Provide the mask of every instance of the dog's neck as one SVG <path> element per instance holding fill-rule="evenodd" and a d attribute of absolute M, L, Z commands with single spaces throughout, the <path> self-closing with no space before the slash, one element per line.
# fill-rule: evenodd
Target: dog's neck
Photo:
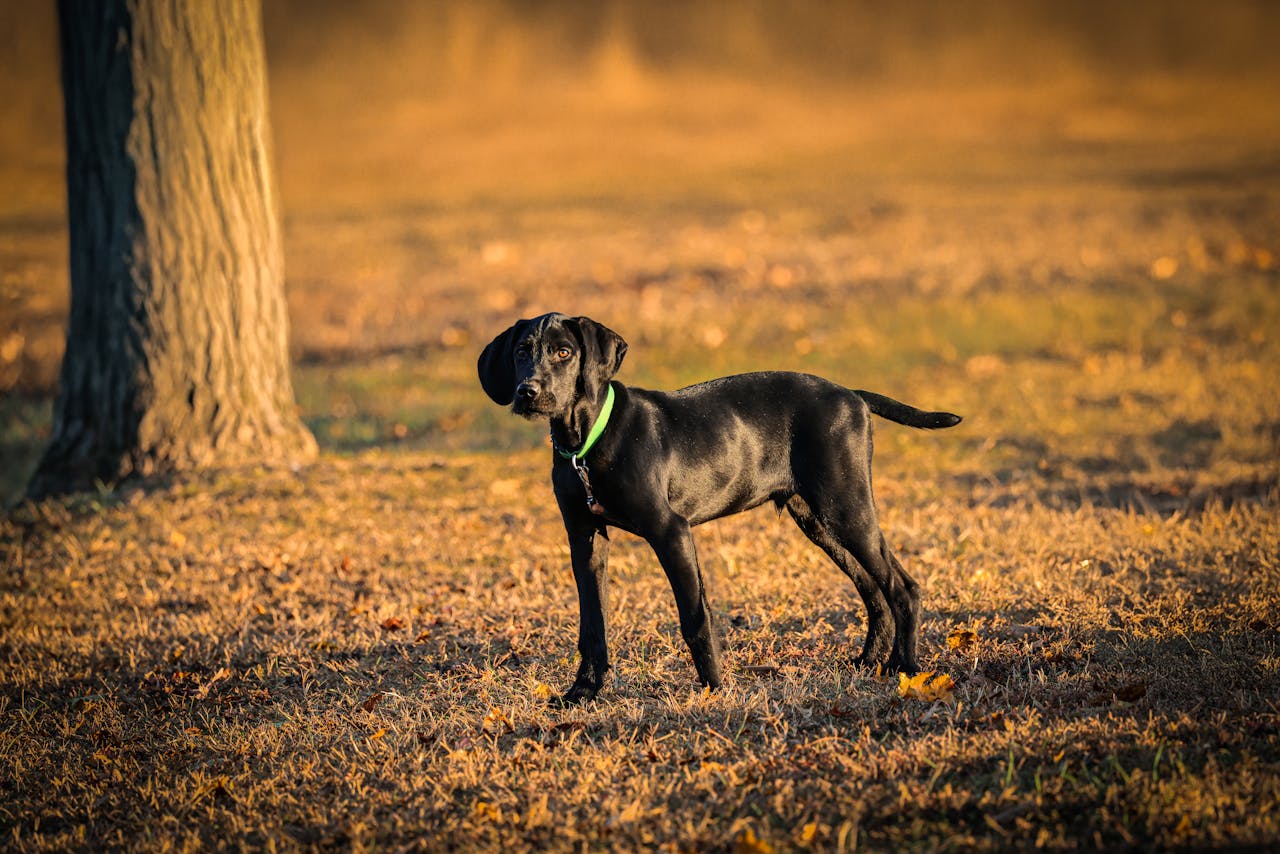
<path fill-rule="evenodd" d="M 557 448 L 569 452 L 576 452 L 584 443 L 602 409 L 605 396 L 603 390 L 593 398 L 589 398 L 585 395 L 579 398 L 568 412 L 555 415 L 550 418 L 550 430 L 552 441 Z"/>

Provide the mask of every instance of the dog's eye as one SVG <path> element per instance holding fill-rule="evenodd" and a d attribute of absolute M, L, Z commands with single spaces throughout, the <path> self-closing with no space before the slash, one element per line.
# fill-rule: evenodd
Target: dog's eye
<path fill-rule="evenodd" d="M 562 360 L 567 359 L 571 356 L 571 351 L 569 347 L 562 346 L 557 348 L 555 352 L 556 357 Z"/>

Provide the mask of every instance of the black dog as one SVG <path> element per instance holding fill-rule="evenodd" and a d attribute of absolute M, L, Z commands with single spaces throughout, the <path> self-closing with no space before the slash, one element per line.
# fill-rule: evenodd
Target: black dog
<path fill-rule="evenodd" d="M 851 390 L 815 376 L 786 372 L 763 372 L 721 378 L 670 393 L 632 388 L 611 381 L 623 361 L 628 345 L 617 333 L 588 318 L 550 314 L 519 322 L 492 340 L 477 360 L 481 386 L 494 401 L 527 418 L 549 418 L 554 449 L 552 483 L 567 532 L 580 605 L 579 670 L 563 701 L 573 703 L 592 699 L 602 687 L 609 667 L 605 613 L 609 525 L 642 536 L 653 548 L 674 590 L 682 634 L 690 649 L 700 682 L 715 689 L 721 681 L 718 647 L 690 528 L 770 501 L 789 511 L 803 532 L 852 579 L 868 610 L 868 630 L 858 664 L 917 672 L 916 644 L 920 609 L 918 587 L 891 552 L 878 526 L 870 471 L 872 448 L 870 413 L 916 428 L 941 428 L 956 425 L 961 417 L 945 412 L 925 412 L 874 393 Z"/>

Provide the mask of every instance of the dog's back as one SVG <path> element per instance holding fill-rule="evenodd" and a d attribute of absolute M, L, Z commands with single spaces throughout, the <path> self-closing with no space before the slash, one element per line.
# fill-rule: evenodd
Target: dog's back
<path fill-rule="evenodd" d="M 841 482 L 850 476 L 849 467 L 861 470 L 869 464 L 870 412 L 913 427 L 945 427 L 959 422 L 959 417 L 948 413 L 923 411 L 878 394 L 853 390 L 814 375 L 775 371 L 730 375 L 670 392 L 630 388 L 626 390 L 643 413 L 648 440 L 644 453 L 653 464 L 660 457 L 664 464 L 651 468 L 658 477 L 673 475 L 666 486 L 672 505 L 694 524 L 757 506 L 771 500 L 780 505 L 806 483 Z"/>

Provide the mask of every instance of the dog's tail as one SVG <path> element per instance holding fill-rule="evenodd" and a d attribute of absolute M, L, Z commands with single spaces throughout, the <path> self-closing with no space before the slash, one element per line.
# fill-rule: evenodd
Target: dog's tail
<path fill-rule="evenodd" d="M 854 393 L 863 399 L 872 413 L 886 419 L 915 428 L 936 429 L 952 427 L 962 420 L 960 416 L 946 412 L 931 412 L 918 409 L 885 396 L 864 390 L 854 390 Z"/>

